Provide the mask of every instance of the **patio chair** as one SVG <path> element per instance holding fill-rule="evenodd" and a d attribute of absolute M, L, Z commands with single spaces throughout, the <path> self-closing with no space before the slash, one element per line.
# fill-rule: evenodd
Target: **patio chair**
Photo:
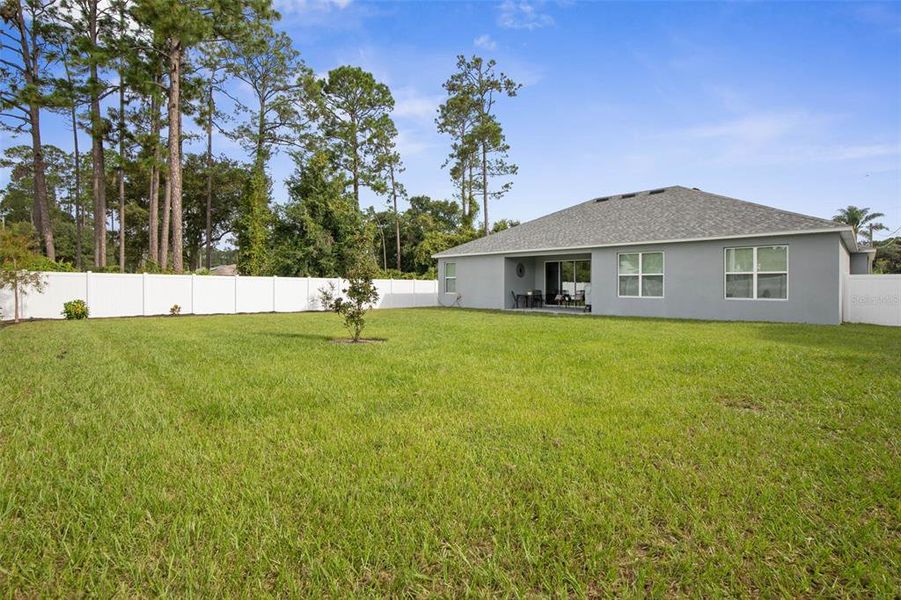
<path fill-rule="evenodd" d="M 516 291 L 511 290 L 511 295 L 513 299 L 514 304 L 513 308 L 519 308 L 519 300 L 520 296 L 519 296 L 514 292 Z"/>
<path fill-rule="evenodd" d="M 544 303 L 544 297 L 541 290 L 533 290 L 532 295 L 533 303 L 539 307 L 543 307 Z"/>
<path fill-rule="evenodd" d="M 585 303 L 585 293 L 583 290 L 575 291 L 575 295 L 573 299 L 573 303 L 577 305 L 581 305 Z"/>
<path fill-rule="evenodd" d="M 560 306 L 564 305 L 566 300 L 564 294 L 559 293 L 555 295 L 553 302 L 556 305 Z"/>

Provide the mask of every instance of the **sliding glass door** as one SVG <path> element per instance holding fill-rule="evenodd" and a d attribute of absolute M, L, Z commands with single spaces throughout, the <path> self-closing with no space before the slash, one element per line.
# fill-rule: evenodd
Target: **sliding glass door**
<path fill-rule="evenodd" d="M 551 302 L 557 294 L 562 293 L 560 286 L 560 262 L 545 262 L 545 268 L 546 282 L 545 284 L 546 302 Z"/>
<path fill-rule="evenodd" d="M 576 292 L 584 292 L 587 288 L 591 281 L 591 262 L 588 260 L 574 261 L 574 269 L 575 281 L 574 286 Z"/>
<path fill-rule="evenodd" d="M 545 263 L 546 291 L 548 301 L 553 301 L 558 294 L 568 295 L 570 298 L 575 297 L 577 292 L 582 292 L 590 282 L 591 273 L 590 260 L 566 260 L 564 261 L 549 261 Z"/>

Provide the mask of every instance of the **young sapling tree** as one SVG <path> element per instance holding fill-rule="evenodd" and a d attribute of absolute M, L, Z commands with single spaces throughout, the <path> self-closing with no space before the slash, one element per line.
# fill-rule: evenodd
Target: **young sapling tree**
<path fill-rule="evenodd" d="M 353 262 L 346 275 L 346 286 L 341 290 L 343 297 L 337 291 L 337 287 L 333 284 L 320 290 L 320 298 L 324 307 L 341 315 L 344 319 L 345 326 L 351 334 L 353 343 L 359 343 L 365 326 L 365 315 L 379 299 L 379 294 L 373 282 L 373 278 L 378 269 L 374 258 L 371 253 L 371 237 L 366 234 L 361 234 L 356 245 L 357 250 L 354 257 Z"/>
<path fill-rule="evenodd" d="M 38 259 L 38 255 L 34 252 L 34 242 L 29 236 L 17 233 L 10 229 L 0 229 L 0 289 L 7 288 L 12 289 L 14 300 L 14 322 L 18 323 L 20 319 L 20 295 L 30 290 L 39 292 L 43 291 L 45 281 L 43 273 L 29 271 L 28 268 Z"/>

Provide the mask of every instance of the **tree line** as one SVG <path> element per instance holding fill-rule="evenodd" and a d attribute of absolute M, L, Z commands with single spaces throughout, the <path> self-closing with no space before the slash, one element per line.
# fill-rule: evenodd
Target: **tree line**
<path fill-rule="evenodd" d="M 449 136 L 451 149 L 444 165 L 454 183 L 454 199 L 409 196 L 403 183 L 404 165 L 397 147 L 398 132 L 392 117 L 394 99 L 389 87 L 361 68 L 344 64 L 317 78 L 286 34 L 275 29 L 279 17 L 268 0 L 5 0 L 0 6 L 0 127 L 20 137 L 22 144 L 7 149 L 0 162 L 12 175 L 0 198 L 2 225 L 33 238 L 48 261 L 69 262 L 77 269 L 184 272 L 234 258 L 242 274 L 343 275 L 361 238 L 384 271 L 425 273 L 434 268 L 430 254 L 510 225 L 504 220 L 489 226 L 489 205 L 509 191 L 517 167 L 508 160 L 509 149 L 496 109 L 498 100 L 515 96 L 520 86 L 498 70 L 493 60 L 461 56 L 444 86 L 446 97 L 436 114 L 436 129 Z M 287 182 L 288 202 L 274 204 L 268 163 L 276 152 L 288 153 L 296 168 Z M 72 141 L 67 149 L 44 143 L 42 121 L 50 112 L 67 121 Z M 226 158 L 215 146 L 221 135 L 239 143 L 246 158 Z M 361 210 L 360 197 L 366 188 L 385 200 L 385 209 Z M 184 152 L 185 141 L 202 145 L 202 152 Z"/>

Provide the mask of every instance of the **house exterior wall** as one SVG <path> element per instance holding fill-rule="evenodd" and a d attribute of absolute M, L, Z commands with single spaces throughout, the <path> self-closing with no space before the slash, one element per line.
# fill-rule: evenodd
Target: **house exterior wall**
<path fill-rule="evenodd" d="M 445 259 L 440 259 L 438 265 L 439 287 L 439 303 L 446 306 L 454 304 L 459 293 L 459 306 L 470 308 L 500 309 L 506 306 L 504 297 L 505 291 L 505 258 L 500 255 L 487 255 Z M 456 263 L 456 294 L 445 293 L 445 276 L 447 263 Z"/>
<path fill-rule="evenodd" d="M 841 322 L 842 267 L 840 233 L 830 233 L 598 248 L 591 251 L 592 270 L 591 301 L 593 314 L 719 320 L 751 320 L 837 324 Z M 561 257 L 518 255 L 507 256 L 495 255 L 461 257 L 439 260 L 439 285 L 444 289 L 443 269 L 447 261 L 457 264 L 457 289 L 462 295 L 460 306 L 476 308 L 503 308 L 512 306 L 511 290 L 520 293 L 528 289 L 543 289 L 543 262 L 555 258 L 574 258 L 585 254 L 574 254 Z M 725 299 L 724 252 L 727 247 L 782 245 L 789 246 L 788 300 Z M 617 253 L 642 251 L 664 251 L 664 298 L 618 298 Z M 524 278 L 517 278 L 515 272 L 517 262 L 522 262 L 528 270 Z"/>
<path fill-rule="evenodd" d="M 840 316 L 843 322 L 846 314 L 844 305 L 845 291 L 851 271 L 851 255 L 841 238 L 838 242 L 839 254 L 839 286 L 840 308 Z"/>
<path fill-rule="evenodd" d="M 870 274 L 871 271 L 872 255 L 865 252 L 857 252 L 850 255 L 851 262 L 850 267 L 850 274 Z"/>
<path fill-rule="evenodd" d="M 592 252 L 592 312 L 596 314 L 724 320 L 754 320 L 837 324 L 841 322 L 839 250 L 839 233 L 723 240 L 597 249 Z M 724 252 L 728 247 L 782 245 L 789 247 L 788 300 L 725 299 Z M 664 251 L 664 298 L 619 298 L 617 294 L 617 252 Z"/>

